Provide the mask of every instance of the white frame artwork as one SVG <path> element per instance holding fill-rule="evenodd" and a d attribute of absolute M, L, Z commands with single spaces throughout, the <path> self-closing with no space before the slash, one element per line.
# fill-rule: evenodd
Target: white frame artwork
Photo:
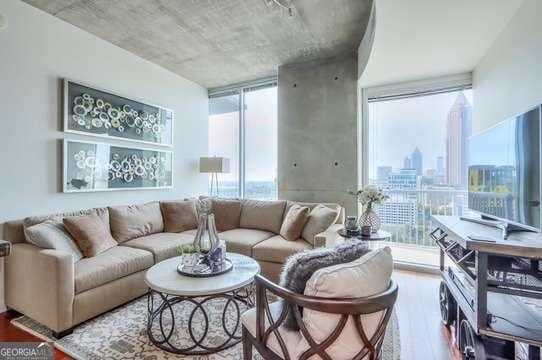
<path fill-rule="evenodd" d="M 111 91 L 106 90 L 81 82 L 63 78 L 63 125 L 65 133 L 73 133 L 102 138 L 141 143 L 156 146 L 172 148 L 174 139 L 174 114 L 173 110 L 138 99 L 133 99 Z M 108 118 L 108 113 L 97 109 L 98 100 L 110 107 L 115 107 L 120 110 L 122 105 L 134 108 L 135 113 L 131 118 L 123 116 L 127 114 L 123 111 L 117 111 L 119 119 Z M 87 93 L 93 94 L 94 98 L 87 94 L 90 99 L 82 99 L 82 94 L 75 96 L 70 92 L 73 87 L 85 89 Z M 74 114 L 76 106 L 76 99 L 85 103 L 81 106 L 77 106 L 85 115 Z M 139 118 L 136 107 L 139 108 L 139 113 L 153 119 L 153 123 Z M 157 116 L 146 113 L 151 110 L 156 112 Z M 80 123 L 75 123 L 77 115 Z M 112 99 L 108 102 L 100 99 Z M 157 141 L 151 141 L 154 137 Z M 88 105 L 88 101 L 93 102 Z M 162 140 L 162 136 L 167 137 Z"/>
<path fill-rule="evenodd" d="M 128 146 L 124 146 L 102 142 L 96 142 L 77 140 L 63 139 L 63 193 L 135 190 L 149 190 L 172 189 L 174 178 L 174 155 L 173 151 L 162 149 Z M 125 184 L 129 182 L 136 181 L 142 184 L 153 181 L 160 182 L 158 178 L 146 178 L 140 177 L 136 179 L 137 171 L 134 172 L 134 164 L 140 163 L 139 168 L 147 169 L 147 158 L 140 154 L 155 153 L 152 157 L 156 159 L 151 164 L 151 167 L 155 162 L 164 163 L 162 171 L 167 179 L 163 181 L 169 185 L 145 186 L 129 186 Z M 127 177 L 131 177 L 131 181 L 123 181 L 124 177 L 114 177 L 111 180 L 111 172 L 115 173 L 110 166 L 114 160 L 120 163 L 127 162 L 125 173 L 132 173 Z M 86 158 L 81 158 L 79 154 L 86 151 L 80 150 L 77 154 L 74 152 L 68 153 L 70 144 L 78 144 L 82 147 L 91 145 L 95 147 L 92 155 L 85 153 Z M 141 159 L 135 154 L 126 154 L 124 159 L 111 159 L 114 155 L 110 152 L 113 147 L 118 151 L 125 152 L 132 150 L 141 156 Z M 83 174 L 75 177 L 70 176 L 75 170 Z M 81 188 L 92 181 L 94 188 Z M 110 187 L 113 180 L 120 186 Z M 108 151 L 98 153 L 98 147 Z M 153 173 L 157 170 L 149 169 L 148 174 Z M 140 170 L 142 175 L 148 171 Z M 106 155 L 107 159 L 98 160 Z M 101 186 L 97 187 L 96 183 L 101 183 Z M 97 172 L 101 164 L 101 171 Z M 73 165 L 77 163 L 77 168 Z M 79 155 L 77 159 L 74 156 Z M 107 171 L 107 175 L 103 174 Z"/>

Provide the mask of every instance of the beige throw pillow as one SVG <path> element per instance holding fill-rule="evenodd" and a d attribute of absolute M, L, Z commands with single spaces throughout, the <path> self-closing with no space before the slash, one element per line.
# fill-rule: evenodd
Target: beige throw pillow
<path fill-rule="evenodd" d="M 52 249 L 65 251 L 71 254 L 75 263 L 84 257 L 72 236 L 68 232 L 62 222 L 57 220 L 47 220 L 45 221 L 28 227 L 24 230 L 27 241 L 32 244 L 44 249 Z"/>
<path fill-rule="evenodd" d="M 270 201 L 248 200 L 243 200 L 240 221 L 240 227 L 245 228 L 262 230 L 266 231 L 270 231 L 276 234 L 279 234 L 281 228 L 282 220 L 286 203 L 285 201 Z"/>
<path fill-rule="evenodd" d="M 195 201 L 192 200 L 180 201 L 161 201 L 160 206 L 164 222 L 164 232 L 169 232 L 174 233 L 181 232 L 197 228 L 198 224 L 197 217 L 197 213 Z"/>
<path fill-rule="evenodd" d="M 280 229 L 280 235 L 287 240 L 294 241 L 300 238 L 303 229 L 307 222 L 309 218 L 310 208 L 298 205 L 291 206 L 286 215 Z"/>
<path fill-rule="evenodd" d="M 117 245 L 117 243 L 111 235 L 110 230 L 101 218 L 95 214 L 90 214 L 90 215 L 67 217 L 63 219 L 63 224 L 75 240 L 84 257 L 92 257 L 108 249 Z"/>
<path fill-rule="evenodd" d="M 164 224 L 159 202 L 150 202 L 145 204 L 122 206 L 110 207 L 109 209 L 111 232 L 114 238 L 120 243 L 139 237 L 164 231 Z"/>
<path fill-rule="evenodd" d="M 237 200 L 233 200 L 213 199 L 211 208 L 213 215 L 214 213 L 216 227 L 218 231 L 225 231 L 235 229 L 240 227 L 241 202 Z"/>
<path fill-rule="evenodd" d="M 339 211 L 320 204 L 313 208 L 309 215 L 309 218 L 302 232 L 302 236 L 305 240 L 314 245 L 314 237 L 318 234 L 326 230 L 335 223 L 339 215 Z"/>

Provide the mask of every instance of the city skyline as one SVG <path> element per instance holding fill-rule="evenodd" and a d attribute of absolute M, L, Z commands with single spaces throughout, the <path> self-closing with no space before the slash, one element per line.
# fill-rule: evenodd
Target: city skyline
<path fill-rule="evenodd" d="M 370 103 L 369 114 L 369 140 L 370 144 L 369 159 L 369 179 L 377 180 L 377 166 L 390 166 L 395 171 L 404 167 L 406 157 L 410 157 L 414 149 L 418 147 L 425 160 L 423 164 L 422 174 L 431 169 L 439 170 L 439 161 L 440 157 L 443 166 L 445 162 L 448 117 L 453 107 L 460 95 L 464 96 L 468 104 L 472 109 L 472 90 L 429 95 L 412 98 L 401 99 Z"/>

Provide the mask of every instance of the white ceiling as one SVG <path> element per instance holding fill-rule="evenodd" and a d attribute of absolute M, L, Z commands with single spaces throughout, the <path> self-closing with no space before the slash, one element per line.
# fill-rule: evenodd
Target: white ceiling
<path fill-rule="evenodd" d="M 373 48 L 367 66 L 360 79 L 361 85 L 365 87 L 426 78 L 436 76 L 472 71 L 524 0 L 376 0 L 376 28 Z"/>

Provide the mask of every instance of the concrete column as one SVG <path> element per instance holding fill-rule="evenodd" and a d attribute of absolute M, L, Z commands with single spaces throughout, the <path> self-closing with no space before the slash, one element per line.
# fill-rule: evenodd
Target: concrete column
<path fill-rule="evenodd" d="M 356 215 L 357 209 L 355 198 L 348 194 L 348 190 L 355 190 L 358 184 L 357 173 L 357 55 L 353 53 L 346 56 L 326 60 L 278 67 L 278 184 L 279 198 L 298 201 L 321 202 L 337 202 L 344 206 L 348 215 Z"/>

